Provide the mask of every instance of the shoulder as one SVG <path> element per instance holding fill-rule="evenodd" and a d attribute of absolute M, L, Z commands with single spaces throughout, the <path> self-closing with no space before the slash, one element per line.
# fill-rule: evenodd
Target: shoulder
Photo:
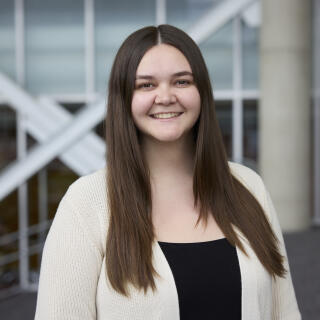
<path fill-rule="evenodd" d="M 252 193 L 254 197 L 258 200 L 262 207 L 265 207 L 265 200 L 266 192 L 264 183 L 261 177 L 257 172 L 250 168 L 242 164 L 241 164 L 234 162 L 228 161 L 229 168 L 232 175 L 247 188 L 248 191 Z"/>
<path fill-rule="evenodd" d="M 106 171 L 105 167 L 87 175 L 80 177 L 73 182 L 69 187 L 66 192 L 65 197 L 67 197 L 69 201 L 76 202 L 79 204 L 94 204 L 96 200 L 101 201 L 105 198 L 106 192 Z"/>
<path fill-rule="evenodd" d="M 248 186 L 254 187 L 257 186 L 262 183 L 262 180 L 260 176 L 257 172 L 250 168 L 242 164 L 241 164 L 234 162 L 228 161 L 228 164 L 232 175 L 239 179 Z"/>
<path fill-rule="evenodd" d="M 106 172 L 106 168 L 103 168 L 84 176 L 80 177 L 71 184 L 64 195 L 64 199 L 83 215 L 86 216 L 90 215 L 94 212 L 100 216 L 106 216 L 107 206 L 107 195 Z"/>
<path fill-rule="evenodd" d="M 102 248 L 106 237 L 108 221 L 107 197 L 106 182 L 106 169 L 103 168 L 84 176 L 82 176 L 77 179 L 70 185 L 59 205 L 66 203 L 68 207 L 72 208 L 73 213 L 77 220 L 82 223 L 91 235 L 96 245 Z"/>

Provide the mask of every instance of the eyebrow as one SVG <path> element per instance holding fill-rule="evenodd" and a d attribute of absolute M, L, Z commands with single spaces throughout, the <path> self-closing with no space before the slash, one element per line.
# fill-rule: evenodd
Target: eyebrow
<path fill-rule="evenodd" d="M 193 76 L 192 72 L 186 71 L 180 71 L 182 72 L 178 72 L 171 75 L 171 76 L 176 77 L 182 76 L 189 75 L 193 77 Z M 154 77 L 150 75 L 137 75 L 136 77 L 136 81 L 138 79 L 154 79 Z"/>

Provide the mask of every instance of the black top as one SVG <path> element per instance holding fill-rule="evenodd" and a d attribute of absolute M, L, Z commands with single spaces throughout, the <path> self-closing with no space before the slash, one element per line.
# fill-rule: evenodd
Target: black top
<path fill-rule="evenodd" d="M 240 270 L 236 248 L 231 245 L 225 237 L 221 239 L 203 242 L 185 243 L 171 243 L 158 241 L 172 271 L 176 284 L 179 300 L 180 320 L 193 320 L 197 319 L 206 320 L 241 320 L 241 277 Z"/>

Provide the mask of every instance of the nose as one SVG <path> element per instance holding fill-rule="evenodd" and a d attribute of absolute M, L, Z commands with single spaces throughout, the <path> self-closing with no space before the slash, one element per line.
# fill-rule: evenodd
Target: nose
<path fill-rule="evenodd" d="M 169 89 L 171 88 L 167 86 L 163 86 L 158 88 L 155 100 L 155 103 L 158 104 L 169 105 L 176 102 L 177 100 L 175 94 Z"/>

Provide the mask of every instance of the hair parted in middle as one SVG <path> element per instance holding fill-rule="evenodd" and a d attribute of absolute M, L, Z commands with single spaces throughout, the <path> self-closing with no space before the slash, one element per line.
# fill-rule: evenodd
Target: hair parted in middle
<path fill-rule="evenodd" d="M 231 245 L 236 246 L 247 255 L 245 250 L 232 226 L 236 226 L 245 236 L 265 269 L 273 276 L 284 276 L 286 271 L 283 265 L 283 257 L 279 252 L 278 241 L 265 215 L 263 208 L 246 187 L 231 174 L 223 141 L 215 110 L 213 95 L 208 71 L 199 47 L 185 32 L 173 26 L 164 24 L 156 27 L 150 26 L 137 30 L 127 37 L 118 51 L 113 64 L 109 80 L 106 124 L 107 168 L 106 172 L 109 224 L 106 242 L 106 275 L 114 289 L 125 296 L 129 295 L 126 285 L 131 284 L 137 289 L 143 288 L 145 293 L 150 286 L 153 292 L 156 288 L 154 276 L 159 276 L 152 264 L 152 246 L 155 239 L 151 215 L 152 202 L 150 176 L 150 172 L 141 150 L 140 133 L 134 123 L 131 111 L 131 105 L 135 85 L 136 71 L 142 58 L 149 49 L 160 44 L 170 45 L 181 51 L 190 64 L 195 84 L 200 94 L 201 108 L 199 117 L 193 128 L 195 151 L 193 178 L 194 205 L 200 204 L 200 213 L 196 225 L 202 220 L 207 223 L 208 214 L 211 214 Z"/>

